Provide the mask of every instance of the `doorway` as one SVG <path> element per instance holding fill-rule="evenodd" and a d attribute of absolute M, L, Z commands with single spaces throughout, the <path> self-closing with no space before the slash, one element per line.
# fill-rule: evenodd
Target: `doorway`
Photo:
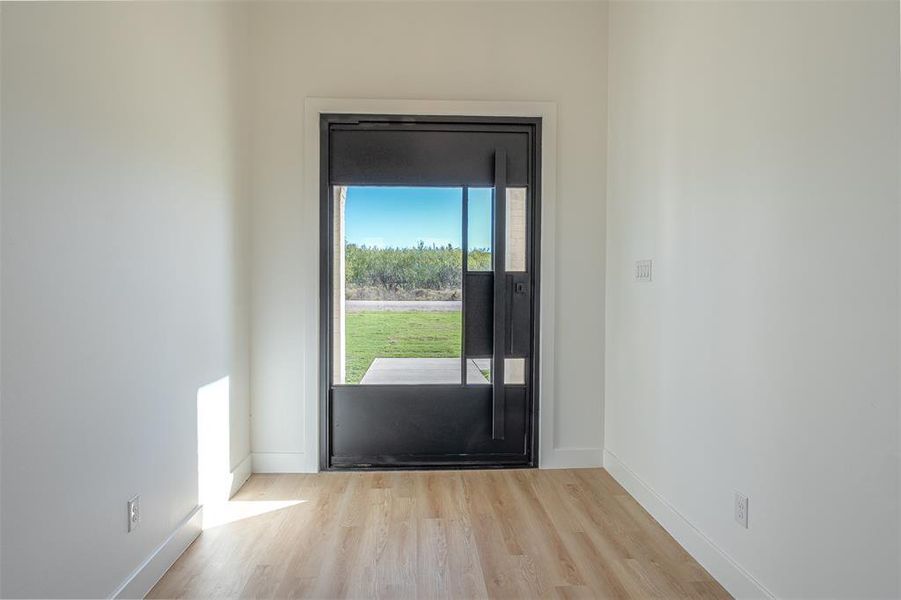
<path fill-rule="evenodd" d="M 540 118 L 423 117 L 324 114 L 320 116 L 320 469 L 505 467 L 537 465 L 539 242 Z"/>

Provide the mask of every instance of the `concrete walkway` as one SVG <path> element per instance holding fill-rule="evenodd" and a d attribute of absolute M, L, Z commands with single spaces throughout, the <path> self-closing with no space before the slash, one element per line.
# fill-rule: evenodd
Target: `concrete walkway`
<path fill-rule="evenodd" d="M 462 310 L 462 301 L 404 301 L 382 300 L 349 300 L 345 302 L 346 311 L 351 313 L 355 312 L 374 311 L 378 312 L 385 311 L 390 311 L 401 312 L 405 311 L 422 312 L 457 312 Z"/>
<path fill-rule="evenodd" d="M 461 384 L 461 366 L 459 358 L 376 358 L 362 378 L 361 384 L 403 384 L 407 385 L 424 384 Z M 485 384 L 489 383 L 482 373 L 474 360 L 469 360 L 467 366 L 467 383 L 474 384 Z"/>

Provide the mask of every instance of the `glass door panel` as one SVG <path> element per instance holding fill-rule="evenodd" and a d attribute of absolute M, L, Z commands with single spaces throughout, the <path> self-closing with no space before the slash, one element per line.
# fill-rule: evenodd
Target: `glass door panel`
<path fill-rule="evenodd" d="M 334 186 L 334 240 L 333 261 L 333 383 L 349 385 L 416 385 L 461 383 L 462 321 L 462 188 L 426 187 Z"/>
<path fill-rule="evenodd" d="M 493 270 L 492 257 L 492 194 L 493 190 L 489 188 L 472 187 L 468 188 L 467 227 L 467 246 L 468 252 L 467 271 L 472 272 L 489 272 Z"/>
<path fill-rule="evenodd" d="M 506 257 L 505 264 L 507 272 L 521 272 L 526 271 L 527 257 L 527 243 L 528 227 L 526 196 L 526 188 L 520 187 L 511 187 L 506 189 Z"/>
<path fill-rule="evenodd" d="M 493 277 L 492 239 L 493 235 L 493 189 L 484 187 L 466 188 L 467 226 L 465 240 L 467 259 L 464 270 L 464 286 L 469 285 L 466 301 L 470 307 L 482 309 L 477 314 L 469 311 L 468 334 L 471 338 L 468 343 L 465 361 L 466 385 L 488 385 L 491 380 L 491 361 L 492 349 L 487 335 L 490 329 L 490 288 Z"/>

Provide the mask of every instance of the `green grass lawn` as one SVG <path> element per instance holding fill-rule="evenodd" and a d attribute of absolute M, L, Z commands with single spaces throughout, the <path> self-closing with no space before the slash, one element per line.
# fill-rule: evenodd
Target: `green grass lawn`
<path fill-rule="evenodd" d="M 426 358 L 459 357 L 461 349 L 461 335 L 462 321 L 460 312 L 361 312 L 346 314 L 346 383 L 359 383 L 375 358 Z"/>

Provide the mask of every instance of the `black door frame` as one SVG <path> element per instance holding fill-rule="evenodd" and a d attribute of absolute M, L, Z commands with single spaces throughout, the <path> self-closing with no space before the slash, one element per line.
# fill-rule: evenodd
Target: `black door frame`
<path fill-rule="evenodd" d="M 372 470 L 498 468 L 537 468 L 539 463 L 540 369 L 540 347 L 541 195 L 541 117 L 432 116 L 420 115 L 337 113 L 321 113 L 320 118 L 320 150 L 319 183 L 320 207 L 320 248 L 319 365 L 319 466 L 322 471 L 345 470 Z M 369 467 L 337 467 L 331 464 L 331 441 L 330 436 L 331 408 L 330 391 L 332 384 L 332 332 L 333 228 L 333 209 L 332 186 L 330 182 L 329 137 L 331 126 L 337 124 L 353 125 L 362 123 L 382 124 L 401 123 L 414 128 L 420 124 L 432 128 L 443 125 L 455 130 L 487 131 L 496 126 L 520 125 L 529 128 L 531 144 L 528 182 L 531 202 L 531 224 L 528 232 L 530 243 L 528 269 L 533 297 L 531 313 L 531 348 L 527 374 L 528 404 L 528 461 L 524 463 L 505 463 L 501 457 L 494 461 L 475 455 L 469 457 L 461 456 L 454 465 L 408 465 Z"/>

